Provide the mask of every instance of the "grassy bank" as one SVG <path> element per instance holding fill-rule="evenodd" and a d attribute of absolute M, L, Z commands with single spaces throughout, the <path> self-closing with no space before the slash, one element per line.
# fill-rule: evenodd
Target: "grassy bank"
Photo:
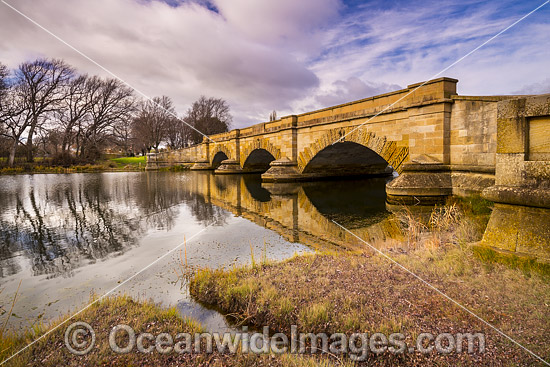
<path fill-rule="evenodd" d="M 326 358 L 303 358 L 292 355 L 280 355 L 229 354 L 178 353 L 174 352 L 163 354 L 156 351 L 149 353 L 143 353 L 133 350 L 126 354 L 118 354 L 112 351 L 109 345 L 109 335 L 113 327 L 120 324 L 130 325 L 135 331 L 136 335 L 147 332 L 155 336 L 165 332 L 175 337 L 178 333 L 199 333 L 204 331 L 200 324 L 190 319 L 182 318 L 175 308 L 163 309 L 149 302 L 138 302 L 128 297 L 120 296 L 102 300 L 38 341 L 23 352 L 7 362 L 5 366 L 167 366 L 269 366 L 294 367 L 333 366 L 333 361 Z M 94 329 L 96 341 L 95 345 L 89 353 L 83 356 L 71 354 L 65 345 L 64 334 L 70 324 L 77 321 L 86 322 Z M 66 319 L 61 319 L 49 325 L 41 325 L 22 335 L 6 332 L 0 333 L 0 363 Z M 120 346 L 127 345 L 128 336 L 116 337 Z"/>
<path fill-rule="evenodd" d="M 191 282 L 191 294 L 202 302 L 215 305 L 244 324 L 260 326 L 269 325 L 272 330 L 288 332 L 293 324 L 305 332 L 351 333 L 360 332 L 391 334 L 397 332 L 405 334 L 407 345 L 414 345 L 419 333 L 472 333 L 481 332 L 486 334 L 486 349 L 484 353 L 463 354 L 430 354 L 410 353 L 398 356 L 387 353 L 379 356 L 369 355 L 370 361 L 376 365 L 471 365 L 475 364 L 507 366 L 520 365 L 538 365 L 533 357 L 498 334 L 492 329 L 387 259 L 366 248 L 365 251 L 350 253 L 330 253 L 299 256 L 283 262 L 226 270 L 204 269 L 197 272 Z M 439 208 L 423 219 L 418 219 L 408 211 L 401 214 L 403 226 L 408 235 L 405 243 L 383 249 L 390 257 L 487 321 L 546 359 L 550 359 L 550 349 L 545 341 L 550 337 L 550 284 L 547 277 L 525 269 L 514 269 L 500 264 L 481 261 L 468 244 L 477 241 L 483 231 L 490 208 L 479 197 L 466 200 L 454 200 L 444 207 Z"/>
<path fill-rule="evenodd" d="M 0 166 L 0 175 L 5 174 L 23 174 L 46 173 L 74 173 L 113 172 L 125 172 L 144 171 L 147 164 L 146 157 L 123 157 L 121 158 L 112 158 L 99 161 L 93 164 L 88 164 L 65 166 L 52 165 L 49 161 L 40 160 L 34 163 L 20 163 L 14 167 Z M 158 171 L 162 171 L 179 172 L 189 170 L 190 164 L 158 168 Z"/>
<path fill-rule="evenodd" d="M 71 173 L 94 172 L 112 172 L 135 171 L 140 171 L 145 170 L 146 162 L 146 157 L 125 157 L 121 158 L 114 158 L 102 160 L 92 164 L 71 165 L 66 167 L 64 166 L 53 165 L 49 160 L 38 160 L 34 163 L 19 163 L 14 167 L 0 167 L 0 174 L 18 174 L 41 173 Z"/>

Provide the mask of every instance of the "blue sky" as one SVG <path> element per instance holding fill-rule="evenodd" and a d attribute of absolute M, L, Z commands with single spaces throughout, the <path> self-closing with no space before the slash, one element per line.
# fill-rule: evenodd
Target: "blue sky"
<path fill-rule="evenodd" d="M 393 1 L 321 0 L 198 0 L 188 1 L 166 0 L 50 0 L 46 2 L 27 0 L 7 0 L 15 7 L 138 89 L 150 96 L 167 95 L 173 98 L 180 114 L 201 94 L 226 98 L 232 107 L 235 128 L 266 120 L 274 108 L 281 115 L 307 111 L 395 90 L 430 78 L 544 2 L 542 1 Z M 460 94 L 471 95 L 527 93 L 550 93 L 550 4 L 548 4 L 443 74 L 459 79 L 458 90 Z M 63 58 L 83 72 L 106 75 L 105 72 L 5 6 L 0 4 L 0 60 L 13 67 L 27 59 L 40 56 Z"/>

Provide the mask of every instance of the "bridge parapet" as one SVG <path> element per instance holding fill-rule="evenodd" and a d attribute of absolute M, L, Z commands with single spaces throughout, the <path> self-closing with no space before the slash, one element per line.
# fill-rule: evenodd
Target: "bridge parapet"
<path fill-rule="evenodd" d="M 371 117 L 378 114 L 389 114 L 401 111 L 405 111 L 412 107 L 418 107 L 422 105 L 443 102 L 456 94 L 456 87 L 457 79 L 443 77 L 429 81 L 413 84 L 404 89 L 351 102 L 319 110 L 298 115 L 297 120 L 298 127 L 302 127 L 353 119 Z"/>
<path fill-rule="evenodd" d="M 239 129 L 235 129 L 230 131 L 222 133 L 215 134 L 208 137 L 204 137 L 203 142 L 206 143 L 210 143 L 214 142 L 225 141 L 233 139 L 239 137 L 240 131 Z"/>

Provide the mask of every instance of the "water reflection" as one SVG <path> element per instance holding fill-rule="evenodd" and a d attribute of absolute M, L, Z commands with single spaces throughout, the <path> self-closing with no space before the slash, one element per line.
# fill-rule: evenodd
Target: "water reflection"
<path fill-rule="evenodd" d="M 0 206 L 0 278 L 13 275 L 23 270 L 17 256 L 27 257 L 33 276 L 70 277 L 75 269 L 109 257 L 120 256 L 137 243 L 146 231 L 153 229 L 170 231 L 183 203 L 198 223 L 222 226 L 226 224 L 231 212 L 275 231 L 291 242 L 298 242 L 317 247 L 336 246 L 352 247 L 360 244 L 331 221 L 336 220 L 369 240 L 381 240 L 398 235 L 395 221 L 385 209 L 385 179 L 316 182 L 296 184 L 262 184 L 259 175 L 232 176 L 196 172 L 180 173 L 97 174 L 1 177 Z"/>
<path fill-rule="evenodd" d="M 382 242 L 388 239 L 400 239 L 401 235 L 396 218 L 386 210 L 385 199 L 385 178 L 308 182 L 302 183 L 274 184 L 262 183 L 260 177 L 255 175 L 246 175 L 240 176 L 228 175 L 208 176 L 196 176 L 197 181 L 204 181 L 201 187 L 206 187 L 208 200 L 216 205 L 265 227 L 273 230 L 292 242 L 297 242 L 318 248 L 350 248 L 363 247 L 362 243 L 333 222 L 337 221 L 370 242 Z"/>
<path fill-rule="evenodd" d="M 21 264 L 15 257 L 22 256 L 28 259 L 33 277 L 41 275 L 70 277 L 75 269 L 112 256 L 120 256 L 137 243 L 144 232 L 151 228 L 170 230 L 179 211 L 178 204 L 186 202 L 197 220 L 222 226 L 229 213 L 205 201 L 204 197 L 197 195 L 184 184 L 180 178 L 168 175 L 144 174 L 119 175 L 83 174 L 79 175 L 43 175 L 2 178 L 0 201 L 0 277 L 6 277 L 21 272 Z"/>

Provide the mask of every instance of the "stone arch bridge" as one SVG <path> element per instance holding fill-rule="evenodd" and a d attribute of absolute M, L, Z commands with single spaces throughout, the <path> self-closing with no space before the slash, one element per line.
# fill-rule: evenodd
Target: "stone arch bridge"
<path fill-rule="evenodd" d="M 457 175 L 455 190 L 478 191 L 494 183 L 496 140 L 496 104 L 507 97 L 462 97 L 456 95 L 456 79 L 440 78 L 423 83 L 412 84 L 405 89 L 303 114 L 287 116 L 275 121 L 262 123 L 205 138 L 201 144 L 180 150 L 148 155 L 148 169 L 181 164 L 192 164 L 192 169 L 214 170 L 220 174 L 261 172 L 263 181 L 276 182 L 308 180 L 334 176 L 387 175 L 394 171 L 401 175 L 399 185 L 393 183 L 387 187 L 388 199 L 398 202 L 421 199 L 428 204 L 453 193 L 451 173 Z"/>
<path fill-rule="evenodd" d="M 550 136 L 550 95 L 526 96 L 459 96 L 456 92 L 457 80 L 445 77 L 411 85 L 404 89 L 307 113 L 287 116 L 275 121 L 262 123 L 205 138 L 201 144 L 180 150 L 148 155 L 147 170 L 176 165 L 188 165 L 197 170 L 215 170 L 216 174 L 262 172 L 262 180 L 266 182 L 287 182 L 339 176 L 374 175 L 398 175 L 386 185 L 387 201 L 391 204 L 431 204 L 440 202 L 448 196 L 480 193 L 496 203 L 492 217 L 496 230 L 491 232 L 491 221 L 485 237 L 493 243 L 500 242 L 506 250 L 519 251 L 538 237 L 538 247 L 550 245 Z M 508 223 L 512 232 L 502 238 L 497 223 Z"/>

